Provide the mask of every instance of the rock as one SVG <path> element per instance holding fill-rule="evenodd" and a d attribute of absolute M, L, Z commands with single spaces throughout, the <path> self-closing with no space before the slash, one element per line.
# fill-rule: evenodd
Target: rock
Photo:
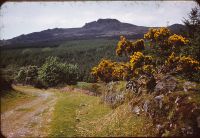
<path fill-rule="evenodd" d="M 140 113 L 140 108 L 137 106 L 133 108 L 133 112 L 137 114 L 138 116 Z"/>
<path fill-rule="evenodd" d="M 186 128 L 183 127 L 182 129 L 181 127 L 181 131 L 184 135 L 186 132 Z"/>
<path fill-rule="evenodd" d="M 163 93 L 162 95 L 156 96 L 154 99 L 159 101 L 160 99 L 161 101 L 164 96 Z"/>
<path fill-rule="evenodd" d="M 184 91 L 187 92 L 189 90 L 191 90 L 196 88 L 196 84 L 188 81 L 184 83 L 183 86 Z"/>
<path fill-rule="evenodd" d="M 177 80 L 175 79 L 176 78 L 170 75 L 167 75 L 165 76 L 159 80 L 158 80 L 156 85 L 155 88 L 155 92 L 173 92 L 176 88 L 177 84 Z"/>
<path fill-rule="evenodd" d="M 192 135 L 193 133 L 193 128 L 190 126 L 188 126 L 186 130 L 187 135 Z"/>
<path fill-rule="evenodd" d="M 158 82 L 156 86 L 155 87 L 155 91 L 157 92 L 164 89 L 164 83 L 162 82 Z"/>
<path fill-rule="evenodd" d="M 181 128 L 182 133 L 186 136 L 188 135 L 192 135 L 193 133 L 193 128 L 190 126 L 186 126 L 188 127 Z"/>
<path fill-rule="evenodd" d="M 147 113 L 148 111 L 148 106 L 150 102 L 148 101 L 150 100 L 146 100 L 143 106 L 144 111 Z"/>
<path fill-rule="evenodd" d="M 163 94 L 158 96 L 157 96 L 154 98 L 157 103 L 158 104 L 160 109 L 162 108 L 162 100 L 164 96 Z"/>
<path fill-rule="evenodd" d="M 180 99 L 178 96 L 175 101 L 175 104 L 178 103 L 178 102 Z"/>
<path fill-rule="evenodd" d="M 108 93 L 103 97 L 103 101 L 107 103 L 112 106 L 118 105 L 124 102 L 125 98 L 125 97 L 123 92 L 116 92 L 114 93 Z"/>
<path fill-rule="evenodd" d="M 139 92 L 138 91 L 138 85 L 136 81 L 130 80 L 132 81 L 128 81 L 126 85 L 126 89 L 133 91 L 135 93 Z"/>
<path fill-rule="evenodd" d="M 118 94 L 120 95 L 116 95 L 115 99 L 118 101 L 124 101 L 124 94 Z"/>
<path fill-rule="evenodd" d="M 141 75 L 138 79 L 137 81 L 139 85 L 146 85 L 148 79 L 145 75 Z"/>
<path fill-rule="evenodd" d="M 157 124 L 156 126 L 156 130 L 159 132 L 163 127 L 163 125 Z"/>

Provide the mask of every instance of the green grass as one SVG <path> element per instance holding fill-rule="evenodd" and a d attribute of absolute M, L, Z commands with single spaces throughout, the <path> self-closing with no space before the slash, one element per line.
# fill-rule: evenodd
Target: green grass
<path fill-rule="evenodd" d="M 78 136 L 77 127 L 77 125 L 81 122 L 85 121 L 98 119 L 100 117 L 105 115 L 111 111 L 111 109 L 103 104 L 99 104 L 99 97 L 90 96 L 80 93 L 76 92 L 72 93 L 73 92 L 69 92 L 67 93 L 60 93 L 58 94 L 59 98 L 55 107 L 54 113 L 53 115 L 53 119 L 51 123 L 51 132 L 50 136 L 55 137 L 67 137 Z"/>
<path fill-rule="evenodd" d="M 90 137 L 109 137 L 130 136 L 154 136 L 154 132 L 149 128 L 152 126 L 152 122 L 147 118 L 144 116 L 137 116 L 133 114 L 130 110 L 128 105 L 126 104 L 124 104 L 111 112 L 108 114 L 104 116 L 102 116 L 95 120 L 90 120 L 79 123 L 77 127 L 78 128 L 77 132 L 79 133 L 79 136 Z"/>
<path fill-rule="evenodd" d="M 31 100 L 37 96 L 29 95 L 28 95 L 22 92 L 14 90 L 9 90 L 11 91 L 7 91 L 1 92 L 6 94 L 2 95 L 1 96 L 1 113 L 9 110 L 14 108 L 19 105 L 25 103 L 30 100 Z"/>
<path fill-rule="evenodd" d="M 100 97 L 89 96 L 78 92 L 68 92 L 64 93 L 58 93 L 58 100 L 53 114 L 53 118 L 51 124 L 51 131 L 49 137 L 88 137 L 99 136 L 97 137 L 106 136 L 153 136 L 154 132 L 149 129 L 152 124 L 145 116 L 135 116 L 131 111 L 128 105 L 125 104 L 113 110 L 104 104 L 100 103 Z"/>
<path fill-rule="evenodd" d="M 22 111 L 27 112 L 32 111 L 32 108 L 20 108 L 15 111 Z"/>
<path fill-rule="evenodd" d="M 75 85 L 72 85 L 73 88 L 80 88 L 78 89 L 88 90 L 97 94 L 98 95 L 102 94 L 103 90 L 104 92 L 105 86 L 106 84 L 102 82 L 103 83 L 91 83 L 83 82 L 79 82 Z"/>

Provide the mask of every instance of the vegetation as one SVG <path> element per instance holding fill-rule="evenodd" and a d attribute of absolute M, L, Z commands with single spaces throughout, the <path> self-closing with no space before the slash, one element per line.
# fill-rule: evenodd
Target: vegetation
<path fill-rule="evenodd" d="M 20 69 L 15 79 L 16 79 L 17 82 L 24 84 L 34 85 L 36 84 L 38 80 L 37 81 L 38 77 L 37 79 L 38 73 L 38 67 L 36 66 L 28 66 L 24 67 L 20 68 Z"/>
<path fill-rule="evenodd" d="M 102 59 L 98 65 L 92 68 L 91 73 L 97 81 L 102 81 L 108 83 L 107 88 L 102 94 L 102 101 L 107 104 L 108 104 L 113 108 L 119 108 L 128 104 L 135 114 L 138 114 L 142 117 L 145 110 L 145 116 L 150 117 L 152 122 L 146 124 L 151 124 L 157 129 L 149 128 L 149 130 L 155 131 L 154 136 L 198 136 L 198 128 L 196 119 L 197 119 L 200 111 L 195 109 L 200 105 L 198 101 L 199 93 L 194 92 L 199 89 L 196 83 L 186 82 L 184 79 L 192 81 L 200 82 L 200 62 L 197 55 L 199 51 L 194 52 L 194 48 L 197 50 L 200 45 L 196 40 L 200 34 L 195 31 L 199 29 L 199 14 L 196 8 L 196 14 L 193 8 L 190 18 L 193 22 L 189 21 L 187 22 L 190 31 L 194 31 L 195 38 L 190 32 L 187 38 L 181 35 L 174 34 L 167 28 L 151 28 L 144 36 L 144 40 L 137 40 L 134 42 L 129 41 L 123 36 L 121 36 L 116 49 L 116 55 L 121 57 L 124 56 L 129 57 L 128 61 L 116 62 L 106 59 L 108 60 Z M 125 85 L 122 89 L 118 89 L 116 85 L 120 84 L 119 80 L 125 80 L 125 77 L 131 83 L 131 89 L 127 83 L 127 89 L 125 89 Z M 186 90 L 187 85 L 196 87 L 189 94 L 182 91 L 189 91 Z M 173 86 L 175 84 L 174 90 L 167 90 L 167 86 L 169 85 Z M 171 76 L 175 76 L 181 78 L 182 82 L 177 81 Z M 192 109 L 192 113 L 187 113 L 189 108 Z M 143 51 L 149 46 L 150 51 Z M 174 83 L 174 84 L 167 84 L 167 82 Z M 176 87 L 176 82 L 180 86 Z M 111 135 L 115 136 L 116 132 Z M 119 125 L 123 125 L 122 121 Z M 126 92 L 128 88 L 130 91 Z M 191 97 L 188 99 L 185 97 Z"/>
<path fill-rule="evenodd" d="M 186 49 L 185 54 L 189 54 L 190 55 L 197 60 L 200 61 L 200 33 L 199 35 L 200 29 L 200 6 L 196 6 L 198 7 L 193 8 L 190 13 L 189 15 L 189 19 L 185 19 L 184 22 L 186 26 L 188 31 L 187 30 L 186 34 L 190 41 L 189 47 L 190 48 Z M 198 0 L 197 2 L 199 3 Z"/>
<path fill-rule="evenodd" d="M 8 49 L 1 49 L 0 59 L 1 61 L 1 70 L 6 78 L 10 78 L 13 80 L 14 78 L 18 73 L 21 67 L 25 67 L 30 65 L 33 66 L 41 67 L 44 63 L 46 59 L 47 58 L 51 56 L 60 58 L 60 62 L 76 65 L 78 66 L 79 75 L 78 78 L 79 81 L 93 82 L 94 81 L 90 74 L 90 71 L 91 67 L 98 63 L 100 59 L 104 58 L 108 58 L 119 61 L 124 59 L 123 58 L 121 59 L 115 56 L 115 53 L 111 52 L 115 49 L 114 45 L 116 45 L 117 41 L 118 40 L 106 39 L 89 39 L 87 40 L 72 40 L 64 42 L 58 46 L 56 47 L 48 47 L 48 45 L 44 45 L 46 46 L 45 48 L 41 47 L 36 47 Z M 25 51 L 30 51 L 28 52 L 23 52 Z"/>
<path fill-rule="evenodd" d="M 51 126 L 50 137 L 97 136 L 195 136 L 199 136 L 199 124 L 198 120 L 200 113 L 199 107 L 200 105 L 200 84 L 200 70 L 199 49 L 200 45 L 199 22 L 199 7 L 192 9 L 189 18 L 184 21 L 188 29 L 185 35 L 174 34 L 167 28 L 152 28 L 144 35 L 144 39 L 132 40 L 128 40 L 125 36 L 121 36 L 118 43 L 114 40 L 90 40 L 70 41 L 53 48 L 32 48 L 9 50 L 3 50 L 2 54 L 4 57 L 1 64 L 4 69 L 4 75 L 1 80 L 5 86 L 5 90 L 11 88 L 11 83 L 13 79 L 18 83 L 37 86 L 53 87 L 62 84 L 67 84 L 71 85 L 63 88 L 55 89 L 55 95 L 58 99 L 53 114 L 53 119 L 50 125 Z M 3 99 L 12 99 L 12 92 L 6 95 L 2 98 L 2 102 L 8 102 L 12 104 L 11 100 L 7 101 Z M 90 91 L 97 97 L 86 95 L 82 89 Z M 8 62 L 13 65 L 8 67 Z M 114 43 L 118 46 L 113 47 Z M 23 56 L 27 56 L 26 60 Z M 23 94 L 19 93 L 20 97 Z M 16 63 L 20 66 L 15 65 Z M 37 55 L 42 54 L 42 56 Z"/>
<path fill-rule="evenodd" d="M 84 127 L 78 125 L 82 123 L 89 121 L 97 120 L 98 118 L 103 116 L 107 114 L 112 110 L 110 108 L 105 105 L 99 104 L 99 99 L 98 97 L 90 96 L 77 92 L 68 92 L 66 93 L 58 93 L 59 99 L 55 107 L 55 110 L 53 115 L 53 119 L 51 123 L 51 131 L 52 129 L 50 136 L 53 137 L 61 137 L 84 136 L 84 135 L 80 133 L 84 128 Z"/>
<path fill-rule="evenodd" d="M 44 85 L 48 87 L 51 86 L 55 86 L 61 83 L 72 83 L 76 82 L 78 75 L 78 69 L 76 65 L 61 63 L 58 58 L 54 57 L 50 57 L 46 59 L 46 61 L 41 67 L 38 73 L 39 74 L 38 78 L 41 80 Z"/>
<path fill-rule="evenodd" d="M 146 56 L 139 51 L 144 50 L 145 46 L 144 45 L 144 40 L 137 40 L 136 42 L 132 42 L 126 39 L 125 37 L 121 36 L 116 49 L 116 54 L 121 57 L 123 53 L 127 56 L 129 56 L 129 62 L 123 62 L 117 63 L 110 60 L 102 60 L 97 67 L 93 67 L 91 73 L 96 79 L 106 82 L 120 80 L 128 79 L 132 79 L 140 74 L 152 74 L 156 72 L 154 68 L 158 68 L 165 63 L 169 63 L 173 57 L 173 66 L 177 65 L 176 66 L 177 70 L 175 71 L 181 71 L 178 73 L 185 75 L 190 79 L 194 78 L 192 74 L 195 73 L 199 74 L 200 68 L 199 61 L 196 60 L 187 55 L 188 56 L 182 56 L 181 49 L 189 43 L 189 40 L 180 35 L 170 33 L 172 32 L 167 28 L 161 28 L 155 29 L 151 28 L 144 36 L 144 37 L 150 44 L 151 49 L 158 52 L 155 52 L 154 59 L 150 55 Z M 179 59 L 174 56 L 174 52 L 181 57 Z M 199 81 L 199 77 L 195 80 Z M 170 55 L 171 52 L 171 57 Z"/>
<path fill-rule="evenodd" d="M 11 90 L 1 91 L 1 113 L 2 113 L 11 109 L 15 108 L 17 106 L 27 102 L 28 101 L 32 100 L 37 96 L 29 95 L 28 95 L 22 92 L 12 89 Z"/>

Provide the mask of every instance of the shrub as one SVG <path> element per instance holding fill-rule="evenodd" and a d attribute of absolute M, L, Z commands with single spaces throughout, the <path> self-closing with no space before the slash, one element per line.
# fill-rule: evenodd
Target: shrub
<path fill-rule="evenodd" d="M 59 59 L 56 57 L 48 57 L 45 62 L 39 70 L 39 78 L 45 86 L 49 87 L 58 85 L 60 83 L 69 83 L 76 82 L 78 74 L 78 69 L 77 65 L 68 64 L 64 63 L 61 63 Z"/>
<path fill-rule="evenodd" d="M 163 27 L 161 28 L 155 29 L 151 28 L 144 36 L 144 38 L 150 42 L 151 47 L 155 49 L 158 52 L 154 53 L 160 58 L 158 60 L 162 63 L 164 62 L 171 52 L 181 53 L 180 52 L 183 46 L 184 46 L 188 44 L 189 42 L 189 40 L 182 36 L 180 35 L 170 33 L 172 32 L 167 28 Z"/>
<path fill-rule="evenodd" d="M 25 84 L 33 85 L 37 82 L 38 76 L 38 67 L 36 66 L 32 66 L 31 65 L 24 67 L 20 68 L 20 69 L 15 79 L 17 82 Z"/>
<path fill-rule="evenodd" d="M 172 53 L 165 62 L 166 67 L 170 69 L 170 70 L 175 69 L 176 69 L 176 71 L 187 77 L 189 79 L 196 80 L 194 81 L 199 81 L 200 79 L 199 75 L 200 73 L 200 63 L 196 60 L 193 58 L 189 56 L 175 56 L 175 53 Z"/>
<path fill-rule="evenodd" d="M 134 53 L 135 52 L 144 50 L 144 40 L 142 39 L 140 39 L 134 42 L 132 42 L 128 40 L 123 36 L 121 36 L 116 49 L 116 53 L 118 56 L 122 56 L 123 52 L 125 55 L 130 55 Z"/>
<path fill-rule="evenodd" d="M 11 87 L 12 81 L 8 79 L 7 80 L 4 76 L 3 77 L 1 73 L 0 76 L 0 89 L 1 87 L 0 91 L 7 90 L 8 90 L 12 89 L 12 85 Z M 0 94 L 4 94 L 2 93 L 0 93 Z"/>
<path fill-rule="evenodd" d="M 97 80 L 107 82 L 121 80 L 125 80 L 131 77 L 131 68 L 129 63 L 117 62 L 112 62 L 111 60 L 107 60 L 103 59 L 99 64 L 98 66 L 92 68 L 91 75 L 93 75 Z"/>
<path fill-rule="evenodd" d="M 112 80 L 113 79 L 112 74 L 112 73 L 114 70 L 114 65 L 115 63 L 110 60 L 102 59 L 97 67 L 93 67 L 91 73 L 97 80 L 101 80 L 105 82 L 108 82 Z"/>

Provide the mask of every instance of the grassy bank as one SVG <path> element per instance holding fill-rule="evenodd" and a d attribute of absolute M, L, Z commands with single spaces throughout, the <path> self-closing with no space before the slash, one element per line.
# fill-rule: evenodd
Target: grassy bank
<path fill-rule="evenodd" d="M 77 128 L 78 124 L 81 122 L 89 121 L 97 119 L 109 113 L 111 110 L 110 108 L 104 105 L 99 103 L 99 99 L 98 97 L 90 96 L 80 93 L 76 92 L 68 92 L 66 93 L 58 93 L 59 98 L 55 107 L 54 113 L 53 115 L 53 119 L 51 123 L 51 132 L 50 136 L 55 137 L 65 137 L 78 136 L 79 134 L 78 133 L 80 128 Z"/>
<path fill-rule="evenodd" d="M 90 96 L 82 93 L 76 92 L 67 92 L 63 93 L 57 93 L 58 99 L 57 103 L 54 110 L 53 119 L 51 123 L 51 130 L 50 137 L 71 137 L 76 136 L 80 137 L 85 136 L 83 137 L 102 136 L 153 136 L 154 132 L 150 131 L 150 127 L 152 126 L 152 122 L 149 121 L 146 117 L 142 116 L 137 116 L 133 114 L 131 110 L 127 104 L 121 106 L 116 109 L 112 109 L 100 101 L 100 97 Z"/>

